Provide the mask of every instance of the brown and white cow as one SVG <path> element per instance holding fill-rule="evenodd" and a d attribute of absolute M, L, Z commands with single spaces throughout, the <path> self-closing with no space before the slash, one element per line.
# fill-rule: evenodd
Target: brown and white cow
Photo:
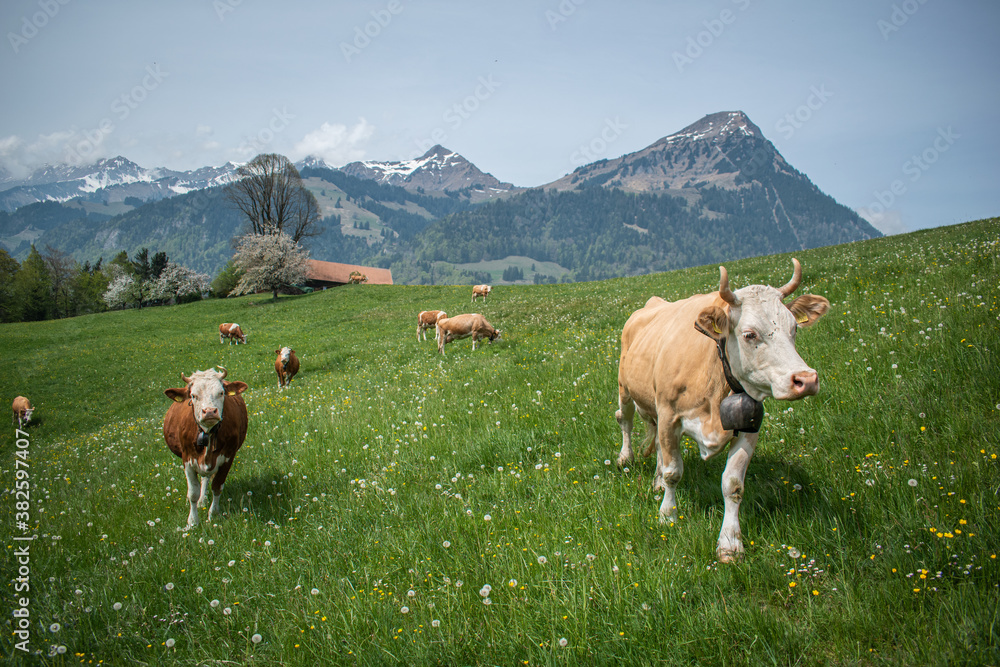
<path fill-rule="evenodd" d="M 191 377 L 181 376 L 187 386 L 167 389 L 163 393 L 174 401 L 165 415 L 163 429 L 164 438 L 171 451 L 182 459 L 187 481 L 187 495 L 190 505 L 188 528 L 198 524 L 198 507 L 206 504 L 208 487 L 210 483 L 213 495 L 209 518 L 220 514 L 220 499 L 224 484 L 237 452 L 245 440 L 248 426 L 247 408 L 241 395 L 248 387 L 243 381 L 226 382 L 227 370 L 220 366 L 220 372 L 211 369 L 194 372 Z"/>
<path fill-rule="evenodd" d="M 490 343 L 501 337 L 501 332 L 493 327 L 481 314 L 464 314 L 449 318 L 442 318 L 437 321 L 437 333 L 438 349 L 440 353 L 444 354 L 444 347 L 446 343 L 471 336 L 473 340 L 473 350 L 475 350 L 477 339 L 487 339 Z"/>
<path fill-rule="evenodd" d="M 472 299 L 472 303 L 476 301 L 477 297 L 481 296 L 485 301 L 492 288 L 490 285 L 473 285 Z"/>
<path fill-rule="evenodd" d="M 615 415 L 624 436 L 618 463 L 623 466 L 634 458 L 631 435 L 635 410 L 647 424 L 644 456 L 657 446 L 657 464 L 653 487 L 664 492 L 659 512 L 661 521 L 677 521 L 675 489 L 684 471 L 680 441 L 685 433 L 697 442 L 703 460 L 714 456 L 731 443 L 722 481 L 725 514 L 717 545 L 718 560 L 728 562 L 741 555 L 743 548 L 738 512 L 744 492 L 744 477 L 758 440 L 757 431 L 763 408 L 731 389 L 720 356 L 724 348 L 733 378 L 755 402 L 771 397 L 781 400 L 796 400 L 818 393 L 818 372 L 807 365 L 795 349 L 795 338 L 799 328 L 812 325 L 830 308 L 827 298 L 804 294 L 787 305 L 783 302 L 801 283 L 801 265 L 793 258 L 793 278 L 781 288 L 755 284 L 731 292 L 725 267 L 720 267 L 720 291 L 671 302 L 655 296 L 630 316 L 623 329 L 619 373 L 619 408 Z M 730 407 L 737 398 L 748 402 L 757 409 L 757 423 L 727 424 L 720 406 L 726 398 Z"/>
<path fill-rule="evenodd" d="M 287 387 L 298 372 L 300 364 L 294 350 L 286 346 L 274 351 L 277 356 L 275 363 L 275 368 L 278 378 L 279 389 Z"/>
<path fill-rule="evenodd" d="M 239 324 L 233 323 L 224 323 L 219 325 L 220 341 L 221 345 L 227 337 L 232 345 L 234 341 L 238 344 L 247 342 L 247 337 L 242 330 Z"/>
<path fill-rule="evenodd" d="M 17 396 L 12 403 L 12 423 L 16 422 L 19 428 L 30 422 L 34 408 L 26 397 L 22 396 Z"/>
<path fill-rule="evenodd" d="M 418 315 L 418 323 L 416 332 L 418 343 L 421 339 L 421 334 L 423 334 L 423 340 L 426 341 L 426 330 L 436 326 L 438 320 L 447 317 L 446 311 L 437 310 L 431 310 L 429 311 L 421 311 Z"/>

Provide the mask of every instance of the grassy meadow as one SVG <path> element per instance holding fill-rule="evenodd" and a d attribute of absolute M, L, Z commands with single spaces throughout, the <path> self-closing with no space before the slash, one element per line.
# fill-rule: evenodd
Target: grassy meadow
<path fill-rule="evenodd" d="M 768 400 L 759 447 L 747 473 L 741 521 L 747 553 L 739 564 L 717 564 L 714 550 L 724 511 L 720 485 L 725 456 L 702 462 L 687 440 L 678 524 L 660 525 L 651 484 L 655 457 L 618 469 L 617 366 L 621 326 L 653 294 L 672 299 L 718 288 L 718 266 L 593 283 L 504 287 L 472 306 L 470 287 L 353 286 L 271 301 L 269 294 L 0 327 L 2 401 L 24 393 L 37 407 L 25 448 L 17 449 L 14 425 L 2 429 L 4 621 L 0 650 L 16 664 L 153 665 L 485 664 L 925 665 L 1000 664 L 1000 380 L 1000 218 L 801 253 L 804 292 L 825 295 L 832 311 L 798 338 L 798 351 L 820 374 L 820 395 L 793 404 Z M 188 529 L 185 474 L 161 438 L 167 388 L 181 386 L 180 375 L 217 365 L 248 384 L 249 431 L 224 490 L 224 519 Z M 431 341 L 415 341 L 416 315 L 422 309 L 483 313 L 504 337 L 472 352 L 470 339 L 451 343 L 442 358 Z M 732 287 L 788 281 L 792 264 L 788 255 L 727 262 Z M 278 392 L 272 352 L 285 344 L 295 348 L 303 366 L 290 389 Z M 30 467 L 30 530 L 17 529 L 14 489 L 19 459 Z M 29 594 L 31 656 L 15 649 L 17 599 Z M 30 594 L 17 593 L 19 536 L 30 535 Z M 250 336 L 246 346 L 219 345 L 220 322 L 238 322 Z"/>

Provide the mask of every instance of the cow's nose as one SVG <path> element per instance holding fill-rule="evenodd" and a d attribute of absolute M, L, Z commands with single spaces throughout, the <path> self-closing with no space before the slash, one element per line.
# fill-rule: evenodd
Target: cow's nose
<path fill-rule="evenodd" d="M 792 385 L 792 392 L 795 398 L 802 398 L 808 396 L 816 395 L 819 389 L 817 372 L 812 370 L 798 372 L 793 374 L 791 379 Z"/>
<path fill-rule="evenodd" d="M 210 418 L 218 418 L 218 409 L 214 407 L 204 408 L 202 410 L 203 419 Z"/>

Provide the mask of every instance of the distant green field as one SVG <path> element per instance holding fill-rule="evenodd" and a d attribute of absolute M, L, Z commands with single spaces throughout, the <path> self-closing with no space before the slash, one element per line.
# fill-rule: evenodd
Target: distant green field
<path fill-rule="evenodd" d="M 529 257 L 517 256 L 509 256 L 503 259 L 454 265 L 456 269 L 483 272 L 489 272 L 492 276 L 492 282 L 501 283 L 503 272 L 511 266 L 519 268 L 524 272 L 525 282 L 531 283 L 536 273 L 547 275 L 558 279 L 565 274 L 570 273 L 567 269 L 554 262 L 540 262 Z"/>
<path fill-rule="evenodd" d="M 801 292 L 825 295 L 832 311 L 797 339 L 798 351 L 820 374 L 820 395 L 792 404 L 769 400 L 757 454 L 748 469 L 741 518 L 747 557 L 734 565 L 717 564 L 714 551 L 724 509 L 719 485 L 725 456 L 703 462 L 687 442 L 677 525 L 660 525 L 651 459 L 618 469 L 617 362 L 622 324 L 651 294 L 673 299 L 718 288 L 718 266 L 593 283 L 503 287 L 485 303 L 469 304 L 469 287 L 353 286 L 273 301 L 266 295 L 0 327 L 0 386 L 6 406 L 19 393 L 32 398 L 36 417 L 19 449 L 13 425 L 0 438 L 7 591 L 0 651 L 15 664 L 460 665 L 566 664 L 789 665 L 988 665 L 1000 663 L 1000 382 L 1000 218 L 796 254 L 805 268 Z M 181 385 L 180 375 L 217 365 L 248 384 L 249 432 L 224 491 L 225 519 L 186 530 L 185 474 L 163 441 L 164 389 Z M 456 341 L 440 356 L 432 343 L 415 341 L 416 314 L 425 309 L 483 313 L 504 335 L 472 353 L 470 340 Z M 727 262 L 733 288 L 753 283 L 784 284 L 791 272 L 789 255 Z M 289 390 L 277 391 L 273 350 L 294 346 L 303 366 Z M 238 322 L 251 337 L 244 347 L 218 344 L 220 322 Z M 30 657 L 15 648 L 22 607 L 28 615 Z M 16 482 L 30 481 L 29 500 L 13 496 Z"/>

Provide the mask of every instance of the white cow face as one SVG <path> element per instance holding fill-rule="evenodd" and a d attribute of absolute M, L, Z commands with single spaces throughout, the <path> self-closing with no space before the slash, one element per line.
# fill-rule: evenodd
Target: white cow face
<path fill-rule="evenodd" d="M 801 269 L 796 261 L 796 275 L 789 284 L 780 289 L 755 284 L 730 293 L 725 270 L 720 285 L 720 293 L 726 306 L 706 309 L 699 317 L 699 325 L 717 339 L 725 337 L 727 351 L 733 373 L 750 396 L 759 401 L 772 397 L 782 400 L 796 400 L 819 393 L 818 373 L 806 364 L 795 348 L 795 339 L 799 328 L 813 325 L 829 308 L 828 299 L 813 295 L 802 295 L 786 306 L 782 300 L 799 284 Z"/>
<path fill-rule="evenodd" d="M 23 418 L 25 423 L 26 423 L 30 422 L 32 414 L 35 408 L 33 407 L 31 408 L 27 408 L 25 411 L 24 416 Z"/>
<path fill-rule="evenodd" d="M 189 377 L 181 376 L 188 384 L 182 389 L 169 389 L 164 393 L 175 401 L 190 400 L 194 418 L 201 430 L 207 433 L 223 419 L 224 400 L 226 395 L 236 395 L 246 390 L 247 386 L 245 382 L 223 382 L 227 374 L 224 368 L 221 372 L 211 370 L 197 371 Z"/>

